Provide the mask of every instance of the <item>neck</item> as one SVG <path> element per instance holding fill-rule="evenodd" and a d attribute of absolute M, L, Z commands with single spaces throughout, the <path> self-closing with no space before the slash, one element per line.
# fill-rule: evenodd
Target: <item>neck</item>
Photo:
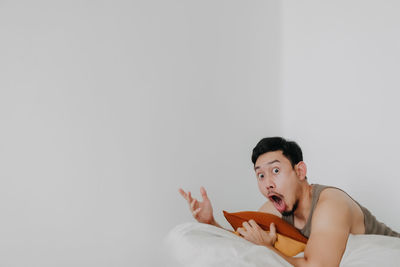
<path fill-rule="evenodd" d="M 300 196 L 297 208 L 295 212 L 294 211 L 294 216 L 297 220 L 306 222 L 311 210 L 312 198 L 312 186 L 307 183 L 307 182 L 301 187 L 300 192 Z"/>

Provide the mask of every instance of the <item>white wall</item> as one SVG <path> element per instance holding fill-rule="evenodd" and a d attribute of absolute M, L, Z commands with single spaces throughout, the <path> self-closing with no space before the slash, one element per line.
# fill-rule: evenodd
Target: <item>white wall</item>
<path fill-rule="evenodd" d="M 165 266 L 165 260 L 161 255 L 161 241 L 168 230 L 178 223 L 192 220 L 186 204 L 177 193 L 178 186 L 197 192 L 201 184 L 207 188 L 218 220 L 225 225 L 220 210 L 256 209 L 263 200 L 257 190 L 250 160 L 251 149 L 261 137 L 282 134 L 299 142 L 309 167 L 309 181 L 334 185 L 344 188 L 380 218 L 399 231 L 400 218 L 392 214 L 400 200 L 396 188 L 400 185 L 397 169 L 400 129 L 396 119 L 399 81 L 396 74 L 399 67 L 398 11 L 400 6 L 396 1 L 300 1 L 267 1 L 70 1 L 0 2 L 0 215 L 0 266 Z"/>
<path fill-rule="evenodd" d="M 296 140 L 302 145 L 306 162 L 309 168 L 309 178 L 311 182 L 334 185 L 344 188 L 357 200 L 366 206 L 380 219 L 400 232 L 400 218 L 397 214 L 397 206 L 400 201 L 398 190 L 400 186 L 400 175 L 398 169 L 400 142 L 400 128 L 398 117 L 400 111 L 399 102 L 400 37 L 399 33 L 400 23 L 399 13 L 400 5 L 399 1 L 374 1 L 370 0 L 336 1 L 284 1 L 282 7 L 282 113 L 283 131 L 286 136 Z"/>
<path fill-rule="evenodd" d="M 180 186 L 197 192 L 201 184 L 208 189 L 218 219 L 222 223 L 221 210 L 257 209 L 263 199 L 258 193 L 250 159 L 251 150 L 259 139 L 265 136 L 281 134 L 279 79 L 279 1 L 27 1 L 19 2 L 1 1 L 0 6 L 0 182 L 0 266 L 160 266 L 166 264 L 161 255 L 161 242 L 167 231 L 177 224 L 191 219 L 187 206 L 176 191 Z"/>

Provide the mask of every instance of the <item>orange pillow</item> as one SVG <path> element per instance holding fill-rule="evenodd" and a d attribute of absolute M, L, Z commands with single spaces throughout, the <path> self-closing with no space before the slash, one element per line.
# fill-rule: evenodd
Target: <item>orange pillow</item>
<path fill-rule="evenodd" d="M 308 239 L 301 234 L 296 228 L 277 216 L 268 213 L 251 211 L 246 211 L 233 213 L 229 213 L 225 211 L 223 211 L 225 217 L 232 227 L 236 231 L 238 227 L 242 227 L 243 222 L 248 221 L 252 219 L 265 231 L 269 231 L 269 224 L 274 223 L 276 228 L 277 234 L 277 240 L 274 245 L 275 248 L 284 254 L 288 256 L 294 256 L 303 251 L 304 251 L 306 244 Z"/>

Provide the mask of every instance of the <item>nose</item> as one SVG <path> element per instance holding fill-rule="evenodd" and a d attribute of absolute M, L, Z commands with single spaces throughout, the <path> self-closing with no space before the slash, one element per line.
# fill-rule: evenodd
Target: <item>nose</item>
<path fill-rule="evenodd" d="M 274 189 L 276 186 L 272 177 L 269 176 L 265 178 L 264 181 L 265 184 L 264 185 L 267 190 Z"/>

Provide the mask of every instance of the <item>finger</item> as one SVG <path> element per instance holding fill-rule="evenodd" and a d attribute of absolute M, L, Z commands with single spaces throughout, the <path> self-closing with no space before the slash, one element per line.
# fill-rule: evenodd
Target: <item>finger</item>
<path fill-rule="evenodd" d="M 251 227 L 247 221 L 245 221 L 245 223 L 244 221 L 242 225 L 243 227 L 244 228 L 247 230 L 250 230 L 251 228 Z"/>
<path fill-rule="evenodd" d="M 274 223 L 271 223 L 270 226 L 270 235 L 271 235 L 275 236 L 276 234 L 276 228 Z"/>
<path fill-rule="evenodd" d="M 196 209 L 196 210 L 192 212 L 193 215 L 196 219 L 196 217 L 201 210 L 201 208 L 200 208 Z"/>
<path fill-rule="evenodd" d="M 187 199 L 190 204 L 193 200 L 191 194 L 191 193 L 189 190 L 187 195 L 188 197 L 188 199 Z"/>
<path fill-rule="evenodd" d="M 191 206 L 191 210 L 194 210 L 195 205 L 197 200 L 195 199 L 194 198 L 190 205 Z"/>
<path fill-rule="evenodd" d="M 271 239 L 272 242 L 270 243 L 273 245 L 275 245 L 276 240 L 277 242 L 276 228 L 274 223 L 271 223 L 270 226 L 270 230 L 269 235 Z"/>
<path fill-rule="evenodd" d="M 245 230 L 243 228 L 239 227 L 236 229 L 236 233 L 237 232 L 242 236 L 244 236 L 245 232 Z"/>
<path fill-rule="evenodd" d="M 202 185 L 200 189 L 200 190 L 203 200 L 208 200 L 207 192 L 206 191 L 204 187 Z"/>
<path fill-rule="evenodd" d="M 252 218 L 249 222 L 249 223 L 252 227 L 256 229 L 260 229 L 260 227 Z"/>
<path fill-rule="evenodd" d="M 179 188 L 179 192 L 187 201 L 187 195 L 183 189 Z"/>

